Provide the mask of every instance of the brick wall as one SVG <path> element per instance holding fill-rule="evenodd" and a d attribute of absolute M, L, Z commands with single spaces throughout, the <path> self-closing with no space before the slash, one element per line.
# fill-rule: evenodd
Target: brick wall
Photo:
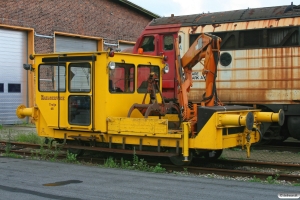
<path fill-rule="evenodd" d="M 120 40 L 135 41 L 144 28 L 151 20 L 151 18 L 120 4 L 114 0 L 0 0 L 0 24 L 19 26 L 29 28 L 33 28 L 37 34 L 46 35 L 52 35 L 56 31 L 82 35 L 106 38 L 110 40 Z M 35 37 L 35 53 L 46 53 L 53 52 L 54 46 L 54 39 Z"/>

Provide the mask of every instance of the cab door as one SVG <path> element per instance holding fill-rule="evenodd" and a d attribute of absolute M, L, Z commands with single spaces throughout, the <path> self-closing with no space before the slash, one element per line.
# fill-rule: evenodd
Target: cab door
<path fill-rule="evenodd" d="M 91 62 L 71 62 L 68 66 L 68 95 L 67 100 L 68 108 L 67 113 L 69 114 L 65 117 L 68 119 L 68 126 L 73 129 L 86 129 L 90 130 L 93 126 L 92 119 L 93 114 L 92 111 L 93 94 L 92 79 L 92 66 L 93 66 Z"/>
<path fill-rule="evenodd" d="M 165 34 L 159 35 L 159 49 L 160 55 L 164 55 L 166 57 L 165 62 L 168 63 L 169 67 L 169 73 L 163 75 L 162 89 L 163 95 L 165 98 L 170 99 L 176 98 L 176 94 L 177 94 L 175 90 L 176 88 L 176 84 L 175 77 L 176 79 L 175 62 L 175 55 L 174 40 L 178 34 L 174 33 L 169 33 Z"/>

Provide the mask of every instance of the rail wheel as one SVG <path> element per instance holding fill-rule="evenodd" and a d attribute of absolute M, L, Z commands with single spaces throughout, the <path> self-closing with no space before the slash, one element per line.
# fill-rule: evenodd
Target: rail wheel
<path fill-rule="evenodd" d="M 223 149 L 219 150 L 214 150 L 205 152 L 204 155 L 205 159 L 211 160 L 215 160 L 218 159 L 221 155 L 223 151 Z"/>
<path fill-rule="evenodd" d="M 193 158 L 193 155 L 191 151 L 189 151 L 189 153 L 188 160 L 190 161 L 184 161 L 183 162 L 184 158 L 181 152 L 182 152 L 180 148 L 179 154 L 175 156 L 170 157 L 170 161 L 173 162 L 171 163 L 177 166 L 182 166 L 189 165 L 191 162 Z M 173 148 L 169 150 L 170 153 L 174 153 L 177 151 L 175 150 L 177 149 Z"/>
<path fill-rule="evenodd" d="M 68 147 L 68 152 L 74 154 L 76 154 L 78 156 L 83 155 L 84 151 L 83 149 L 69 148 Z M 67 143 L 68 145 L 77 146 L 79 147 L 83 145 L 81 141 L 79 140 L 67 140 Z"/>

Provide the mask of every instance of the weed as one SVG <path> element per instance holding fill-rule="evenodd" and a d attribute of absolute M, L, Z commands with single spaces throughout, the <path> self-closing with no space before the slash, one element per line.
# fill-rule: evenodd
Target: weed
<path fill-rule="evenodd" d="M 128 169 L 132 168 L 132 165 L 130 161 L 127 161 L 122 158 L 121 159 L 121 163 L 120 167 L 124 169 Z"/>
<path fill-rule="evenodd" d="M 278 174 L 276 174 L 274 178 L 272 176 L 268 176 L 266 179 L 266 180 L 269 184 L 273 184 L 277 182 L 276 181 L 280 175 Z"/>
<path fill-rule="evenodd" d="M 138 160 L 138 156 L 136 154 L 135 147 L 133 150 L 133 165 L 137 165 L 139 161 Z"/>
<path fill-rule="evenodd" d="M 54 154 L 52 158 L 50 159 L 53 161 L 57 160 L 58 155 L 61 149 L 59 147 L 58 149 L 56 145 L 55 147 Z"/>
<path fill-rule="evenodd" d="M 262 180 L 261 179 L 256 177 L 255 175 L 253 178 L 248 181 L 253 182 L 261 182 Z"/>
<path fill-rule="evenodd" d="M 178 171 L 173 171 L 173 174 L 178 175 L 180 175 L 180 172 Z"/>
<path fill-rule="evenodd" d="M 11 150 L 11 145 L 8 141 L 8 143 L 6 143 L 5 150 L 5 154 L 8 154 L 12 152 L 10 152 Z"/>
<path fill-rule="evenodd" d="M 9 129 L 8 142 L 6 143 L 5 150 L 5 154 L 8 155 L 10 153 L 11 149 L 11 142 L 10 144 L 11 140 L 11 136 L 10 131 Z"/>
<path fill-rule="evenodd" d="M 39 151 L 39 152 L 41 159 L 46 160 L 49 158 L 49 150 L 43 148 L 45 147 L 42 145 L 41 144 Z"/>
<path fill-rule="evenodd" d="M 300 183 L 294 183 L 293 186 L 300 186 Z"/>
<path fill-rule="evenodd" d="M 240 149 L 238 148 L 230 148 L 230 150 L 235 151 L 240 151 Z"/>
<path fill-rule="evenodd" d="M 143 159 L 139 159 L 135 152 L 135 148 L 134 150 L 132 163 L 131 161 L 127 161 L 122 158 L 121 159 L 120 163 L 119 163 L 111 157 L 109 157 L 106 161 L 105 159 L 104 167 L 115 168 L 119 168 L 135 170 L 146 171 L 158 173 L 162 173 L 166 171 L 166 169 L 162 167 L 160 163 L 155 166 L 156 167 L 149 166 L 145 160 Z"/>
<path fill-rule="evenodd" d="M 166 172 L 166 169 L 162 167 L 161 168 L 161 164 L 159 162 L 153 169 L 152 171 L 156 173 L 162 173 Z"/>
<path fill-rule="evenodd" d="M 77 163 L 78 162 L 76 158 L 77 156 L 77 154 L 70 153 L 68 150 L 67 153 L 65 161 L 71 163 Z"/>
<path fill-rule="evenodd" d="M 105 160 L 104 166 L 110 168 L 118 168 L 119 166 L 115 160 L 111 157 L 109 157 L 109 158 Z"/>

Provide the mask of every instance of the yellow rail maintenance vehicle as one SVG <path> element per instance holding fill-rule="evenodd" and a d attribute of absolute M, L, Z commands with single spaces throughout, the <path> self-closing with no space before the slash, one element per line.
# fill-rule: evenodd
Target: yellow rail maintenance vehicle
<path fill-rule="evenodd" d="M 30 59 L 34 60 L 34 64 L 23 64 L 24 69 L 29 70 L 35 75 L 35 106 L 30 108 L 20 105 L 15 112 L 19 118 L 30 116 L 36 125 L 38 135 L 47 138 L 53 138 L 58 142 L 70 146 L 73 151 L 79 154 L 84 149 L 96 149 L 105 152 L 113 152 L 133 154 L 133 150 L 139 155 L 167 156 L 176 165 L 188 164 L 196 156 L 203 156 L 215 158 L 220 156 L 223 149 L 238 146 L 247 149 L 247 155 L 250 156 L 250 145 L 260 141 L 259 126 L 262 121 L 282 122 L 284 116 L 282 112 L 277 113 L 263 112 L 250 107 L 234 106 L 204 106 L 198 105 L 197 121 L 180 119 L 181 112 L 174 112 L 176 102 L 165 102 L 162 96 L 162 76 L 169 71 L 168 65 L 164 56 L 155 56 L 123 53 L 109 50 L 100 52 L 70 53 L 59 53 L 30 55 Z"/>

